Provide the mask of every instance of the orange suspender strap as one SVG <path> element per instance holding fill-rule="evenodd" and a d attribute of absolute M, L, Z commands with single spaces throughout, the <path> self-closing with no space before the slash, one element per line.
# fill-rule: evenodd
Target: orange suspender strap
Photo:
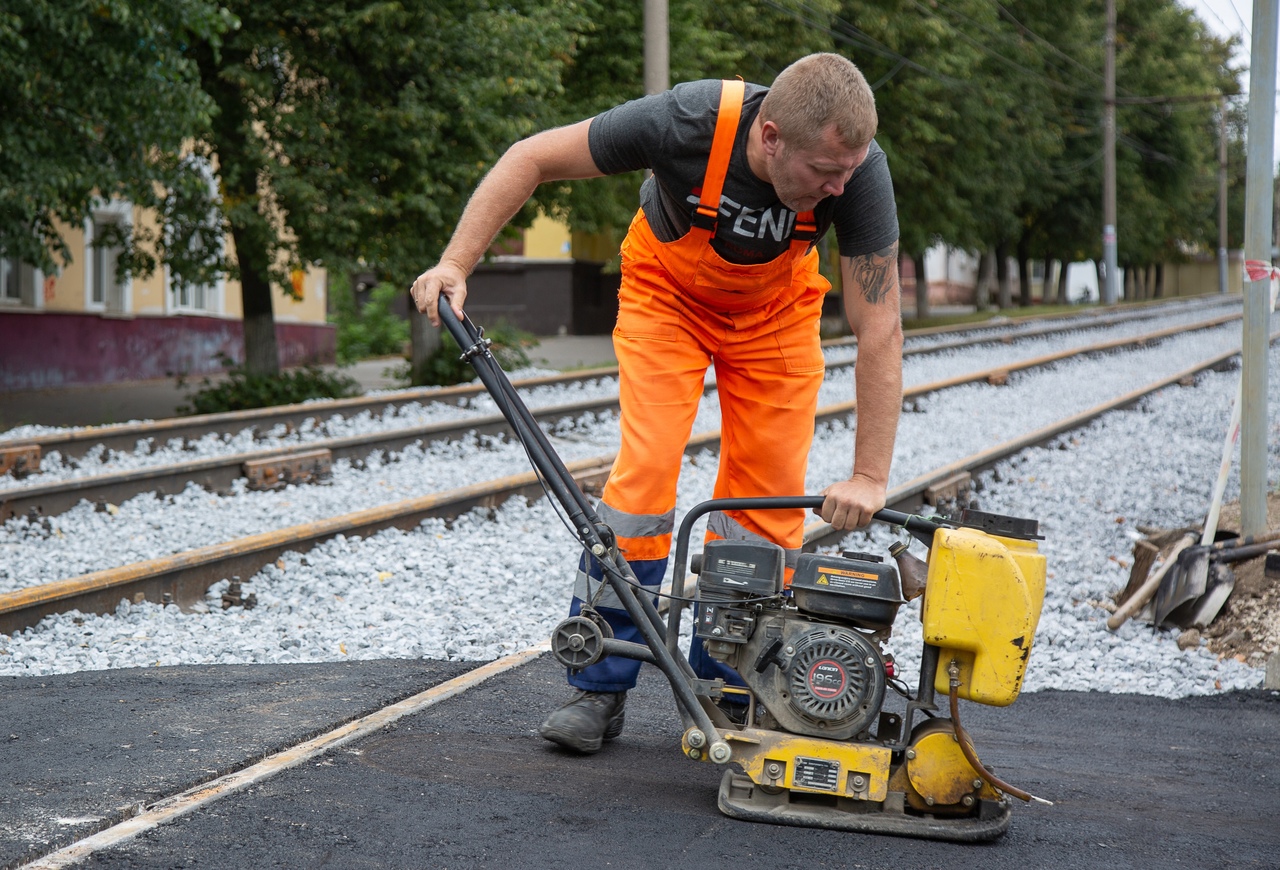
<path fill-rule="evenodd" d="M 699 202 L 692 217 L 692 225 L 713 235 L 719 214 L 719 204 L 739 124 L 745 89 L 742 79 L 722 80 L 721 95 L 713 141 Z M 797 220 L 792 233 L 792 241 L 802 243 L 806 246 L 816 237 L 817 225 L 813 211 L 807 211 L 797 215 Z"/>
<path fill-rule="evenodd" d="M 718 115 L 710 154 L 699 203 L 692 218 L 693 226 L 713 233 L 718 218 L 721 195 L 739 123 L 745 88 L 743 80 L 723 80 Z"/>
<path fill-rule="evenodd" d="M 798 214 L 791 236 L 792 244 L 801 243 L 806 247 L 817 237 L 817 228 L 816 219 L 813 211 L 807 211 Z"/>

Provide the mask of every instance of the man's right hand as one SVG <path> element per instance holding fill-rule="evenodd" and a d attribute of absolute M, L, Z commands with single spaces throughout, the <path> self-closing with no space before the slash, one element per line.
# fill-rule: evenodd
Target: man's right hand
<path fill-rule="evenodd" d="M 439 327 L 441 323 L 438 310 L 438 300 L 443 295 L 448 301 L 456 316 L 461 320 L 463 305 L 467 295 L 466 279 L 468 274 L 454 264 L 443 262 L 424 272 L 416 279 L 411 288 L 411 295 L 419 312 L 426 314 L 433 326 Z"/>

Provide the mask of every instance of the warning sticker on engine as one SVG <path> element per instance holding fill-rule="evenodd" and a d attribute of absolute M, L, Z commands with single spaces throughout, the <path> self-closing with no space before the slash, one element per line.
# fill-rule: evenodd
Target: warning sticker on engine
<path fill-rule="evenodd" d="M 877 574 L 825 565 L 819 569 L 820 573 L 815 584 L 834 588 L 855 590 L 874 589 L 880 580 Z"/>
<path fill-rule="evenodd" d="M 822 759 L 803 757 L 796 757 L 795 762 L 795 771 L 793 781 L 793 786 L 830 792 L 836 792 L 839 781 L 840 766 L 839 762 Z"/>

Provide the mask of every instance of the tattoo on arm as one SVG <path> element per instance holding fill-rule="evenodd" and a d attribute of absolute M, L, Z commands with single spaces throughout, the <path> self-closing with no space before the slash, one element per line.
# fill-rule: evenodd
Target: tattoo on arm
<path fill-rule="evenodd" d="M 877 304 L 885 300 L 895 284 L 898 255 L 898 243 L 895 242 L 889 246 L 871 254 L 849 258 L 851 275 L 853 280 L 867 302 L 871 304 Z"/>

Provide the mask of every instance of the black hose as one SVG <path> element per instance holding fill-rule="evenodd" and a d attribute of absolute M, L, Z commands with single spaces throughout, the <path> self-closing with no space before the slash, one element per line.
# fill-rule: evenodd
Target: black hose
<path fill-rule="evenodd" d="M 978 759 L 971 739 L 959 721 L 958 706 L 959 667 L 954 658 L 948 666 L 949 682 L 950 710 L 953 727 L 963 754 L 978 776 L 999 791 L 1028 802 L 1032 801 L 1052 807 L 1052 802 L 1035 796 L 1003 781 L 990 772 Z"/>

